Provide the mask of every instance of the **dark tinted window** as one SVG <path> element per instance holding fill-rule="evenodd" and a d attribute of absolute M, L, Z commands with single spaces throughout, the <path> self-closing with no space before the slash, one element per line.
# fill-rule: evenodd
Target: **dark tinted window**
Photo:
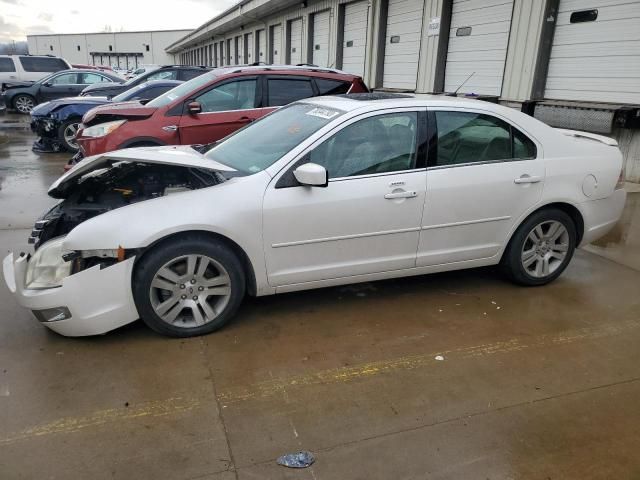
<path fill-rule="evenodd" d="M 335 80 L 324 79 L 316 78 L 315 81 L 319 91 L 319 95 L 332 95 L 343 94 L 347 93 L 351 85 L 349 82 L 346 82 Z"/>
<path fill-rule="evenodd" d="M 64 61 L 58 58 L 20 56 L 19 59 L 25 71 L 30 72 L 55 72 L 69 68 L 64 62 Z"/>
<path fill-rule="evenodd" d="M 505 122 L 489 115 L 468 112 L 439 111 L 435 112 L 438 133 L 436 162 L 429 162 L 433 166 L 442 166 L 501 160 L 506 160 L 535 158 L 535 146 L 531 140 Z"/>
<path fill-rule="evenodd" d="M 189 80 L 194 78 L 206 72 L 205 70 L 180 70 L 179 73 L 179 80 Z"/>
<path fill-rule="evenodd" d="M 153 99 L 162 94 L 170 90 L 176 86 L 174 85 L 170 86 L 161 86 L 145 89 L 141 92 L 134 96 L 134 98 L 139 99 Z"/>
<path fill-rule="evenodd" d="M 12 59 L 4 57 L 5 58 L 0 58 L 0 72 L 14 72 L 16 71 L 15 66 Z"/>
<path fill-rule="evenodd" d="M 155 72 L 154 72 L 144 79 L 144 81 L 155 80 L 176 80 L 177 76 L 177 70 L 160 70 Z"/>
<path fill-rule="evenodd" d="M 269 106 L 279 106 L 288 104 L 295 101 L 313 96 L 313 89 L 309 80 L 295 79 L 268 79 L 268 90 Z"/>
<path fill-rule="evenodd" d="M 521 132 L 512 127 L 513 141 L 513 158 L 518 159 L 532 159 L 536 157 L 536 148 L 534 143 L 525 135 Z"/>
<path fill-rule="evenodd" d="M 381 115 L 363 119 L 344 128 L 311 152 L 310 161 L 325 167 L 329 173 L 329 178 L 344 177 L 407 170 L 415 168 L 416 149 L 417 113 L 412 112 Z"/>

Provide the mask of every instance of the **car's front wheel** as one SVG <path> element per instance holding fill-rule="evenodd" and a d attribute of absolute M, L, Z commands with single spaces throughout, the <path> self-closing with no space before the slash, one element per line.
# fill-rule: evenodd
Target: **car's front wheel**
<path fill-rule="evenodd" d="M 64 148 L 69 152 L 74 153 L 79 150 L 79 146 L 76 140 L 76 136 L 80 123 L 81 122 L 77 119 L 65 121 L 59 128 L 58 131 L 58 137 L 59 141 Z"/>
<path fill-rule="evenodd" d="M 25 94 L 18 94 L 13 100 L 13 105 L 14 109 L 21 113 L 25 114 L 29 114 L 35 106 L 35 99 L 31 95 Z"/>
<path fill-rule="evenodd" d="M 233 251 L 223 243 L 208 237 L 194 234 L 180 237 L 174 241 L 165 242 L 143 256 L 136 268 L 133 284 L 133 295 L 140 316 L 147 325 L 158 333 L 175 337 L 187 337 L 207 334 L 224 326 L 235 314 L 245 294 L 245 277 L 241 263 Z"/>
<path fill-rule="evenodd" d="M 555 279 L 564 271 L 572 257 L 576 246 L 576 228 L 574 222 L 568 214 L 561 210 L 553 208 L 539 211 L 531 215 L 518 229 L 513 236 L 504 254 L 501 265 L 504 272 L 513 281 L 523 285 L 534 286 L 547 284 Z"/>

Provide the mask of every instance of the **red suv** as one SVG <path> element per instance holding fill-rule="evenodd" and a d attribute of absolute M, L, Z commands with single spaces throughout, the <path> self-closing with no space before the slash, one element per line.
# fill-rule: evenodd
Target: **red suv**
<path fill-rule="evenodd" d="M 367 87 L 360 77 L 332 69 L 302 66 L 249 66 L 216 69 L 192 79 L 147 103 L 131 102 L 99 106 L 87 112 L 83 118 L 83 124 L 77 135 L 80 151 L 75 161 L 83 157 L 129 147 L 146 146 L 204 144 L 219 140 L 245 125 L 267 114 L 278 107 L 300 99 L 321 95 L 368 92 Z"/>

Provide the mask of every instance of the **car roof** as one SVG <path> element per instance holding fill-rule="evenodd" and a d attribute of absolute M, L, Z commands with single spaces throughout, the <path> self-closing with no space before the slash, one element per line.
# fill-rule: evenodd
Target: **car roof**
<path fill-rule="evenodd" d="M 174 85 L 176 86 L 181 84 L 185 82 L 184 81 L 176 80 L 164 80 L 160 79 L 162 80 L 151 80 L 140 84 L 136 87 L 133 88 L 143 87 L 147 88 L 148 87 Z"/>
<path fill-rule="evenodd" d="M 301 103 L 311 103 L 339 109 L 344 111 L 363 110 L 374 110 L 407 107 L 456 107 L 461 108 L 478 107 L 484 110 L 499 112 L 515 111 L 501 105 L 472 98 L 456 97 L 441 95 L 421 95 L 417 97 L 405 94 L 396 94 L 385 92 L 375 92 L 373 93 L 363 93 L 328 96 L 321 96 L 300 100 Z"/>
<path fill-rule="evenodd" d="M 233 73 L 267 73 L 271 72 L 286 73 L 302 73 L 306 72 L 327 73 L 342 75 L 353 78 L 357 78 L 358 76 L 341 70 L 325 67 L 320 67 L 313 65 L 252 65 L 244 65 L 226 66 L 213 69 L 213 70 L 218 76 Z"/>

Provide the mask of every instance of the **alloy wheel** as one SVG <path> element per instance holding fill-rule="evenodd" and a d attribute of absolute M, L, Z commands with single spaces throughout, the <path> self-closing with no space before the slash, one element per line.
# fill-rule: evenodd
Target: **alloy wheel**
<path fill-rule="evenodd" d="M 34 106 L 34 102 L 32 98 L 24 95 L 21 95 L 16 98 L 15 103 L 15 108 L 20 112 L 24 114 L 30 113 Z"/>
<path fill-rule="evenodd" d="M 70 147 L 76 150 L 79 148 L 78 144 L 76 140 L 76 134 L 78 130 L 79 123 L 73 123 L 66 126 L 63 133 L 65 143 Z"/>
<path fill-rule="evenodd" d="M 544 278 L 554 273 L 563 263 L 567 255 L 569 248 L 569 234 L 567 229 L 561 222 L 554 220 L 548 220 L 540 223 L 533 228 L 526 237 L 521 253 L 521 260 L 524 270 L 531 276 L 537 278 Z"/>
<path fill-rule="evenodd" d="M 231 294 L 231 278 L 226 269 L 217 261 L 205 255 L 194 254 L 178 257 L 164 264 L 155 274 L 152 280 L 149 293 L 152 307 L 160 319 L 171 326 L 182 328 L 189 328 L 202 326 L 215 320 L 223 311 L 229 302 Z"/>

